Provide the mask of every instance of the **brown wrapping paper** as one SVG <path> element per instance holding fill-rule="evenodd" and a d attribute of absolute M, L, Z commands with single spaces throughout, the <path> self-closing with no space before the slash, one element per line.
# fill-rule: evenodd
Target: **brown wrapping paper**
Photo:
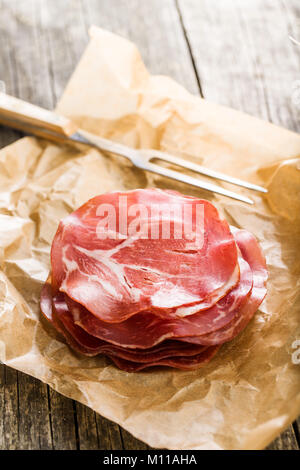
<path fill-rule="evenodd" d="M 107 32 L 92 27 L 90 42 L 58 105 L 58 111 L 70 117 L 84 129 L 135 147 L 149 147 L 165 150 L 222 171 L 269 187 L 269 194 L 264 199 L 253 193 L 255 205 L 251 207 L 133 169 L 130 164 L 120 158 L 102 154 L 93 149 L 73 149 L 26 137 L 0 151 L 0 358 L 3 363 L 38 378 L 63 394 L 87 405 L 100 414 L 120 424 L 135 436 L 154 447 L 176 449 L 259 449 L 264 447 L 300 413 L 300 365 L 295 363 L 295 340 L 300 339 L 300 158 L 300 136 L 257 119 L 194 97 L 169 78 L 149 75 L 135 46 L 126 40 Z M 211 199 L 234 225 L 251 230 L 259 240 L 266 256 L 270 274 L 267 298 L 246 330 L 233 341 L 223 346 L 211 363 L 196 371 L 189 372 L 166 369 L 158 369 L 132 374 L 119 371 L 105 357 L 85 358 L 75 354 L 39 315 L 39 297 L 42 285 L 48 274 L 50 245 L 60 219 L 91 197 L 102 192 L 150 186 L 178 189 L 183 192 Z"/>

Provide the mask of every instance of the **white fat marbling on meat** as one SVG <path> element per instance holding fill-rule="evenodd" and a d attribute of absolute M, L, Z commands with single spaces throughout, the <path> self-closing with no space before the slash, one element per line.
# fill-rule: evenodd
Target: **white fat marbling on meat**
<path fill-rule="evenodd" d="M 194 296 L 183 290 L 182 290 L 177 286 L 171 286 L 167 288 L 163 287 L 156 292 L 151 298 L 152 305 L 162 308 L 172 308 L 177 305 L 181 305 L 184 303 L 192 303 L 198 300 L 198 296 Z"/>
<path fill-rule="evenodd" d="M 73 307 L 75 308 L 72 308 L 71 312 L 73 316 L 73 319 L 75 323 L 79 321 L 80 319 L 80 311 L 78 307 Z"/>
<path fill-rule="evenodd" d="M 63 280 L 61 285 L 60 290 L 64 291 L 67 287 L 67 283 L 70 273 L 71 273 L 76 270 L 80 271 L 79 267 L 76 261 L 68 259 L 67 254 L 67 250 L 70 245 L 67 245 L 63 247 L 62 252 L 62 261 L 66 269 L 65 270 L 65 276 Z"/>
<path fill-rule="evenodd" d="M 111 257 L 111 252 L 114 250 L 88 250 L 80 246 L 76 246 L 76 249 L 88 257 L 94 259 L 101 264 L 105 266 L 117 277 L 119 281 L 125 289 L 129 292 L 131 296 L 134 301 L 139 301 L 141 293 L 139 289 L 128 285 L 125 274 L 124 269 L 124 265 L 115 262 Z M 90 279 L 95 281 L 101 284 L 106 291 L 112 296 L 117 299 L 121 299 L 122 297 L 108 281 L 100 280 L 98 276 L 85 273 L 81 273 Z"/>
<path fill-rule="evenodd" d="M 198 302 L 197 304 L 190 306 L 176 308 L 175 315 L 178 317 L 184 317 L 189 316 L 198 312 L 199 310 L 199 306 Z M 239 275 L 239 266 L 238 263 L 231 277 L 228 281 L 228 285 L 232 285 L 236 280 Z M 205 309 L 206 305 L 208 306 L 212 305 L 212 303 L 211 298 L 209 298 L 207 303 L 203 302 L 201 302 L 201 310 Z M 218 297 L 220 291 L 224 290 L 224 286 L 220 287 L 222 288 L 216 290 L 214 294 L 214 298 Z"/>

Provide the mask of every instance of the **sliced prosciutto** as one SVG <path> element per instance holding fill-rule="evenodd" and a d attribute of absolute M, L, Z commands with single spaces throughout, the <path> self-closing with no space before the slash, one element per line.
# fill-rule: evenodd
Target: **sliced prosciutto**
<path fill-rule="evenodd" d="M 41 304 L 42 313 L 56 328 L 64 336 L 66 340 L 76 351 L 89 356 L 94 356 L 100 354 L 105 354 L 111 356 L 117 356 L 129 361 L 136 361 L 144 363 L 153 363 L 169 357 L 180 357 L 182 356 L 189 357 L 198 355 L 208 348 L 203 346 L 180 343 L 177 341 L 165 341 L 160 345 L 147 349 L 139 349 L 129 350 L 125 348 L 119 347 L 101 340 L 87 333 L 75 324 L 66 304 L 64 300 L 63 294 L 59 293 L 53 296 L 51 284 L 47 281 L 43 288 L 41 296 L 42 297 Z"/>
<path fill-rule="evenodd" d="M 244 257 L 250 265 L 253 273 L 253 287 L 249 298 L 245 304 L 237 312 L 233 319 L 224 327 L 208 334 L 197 337 L 185 337 L 184 340 L 195 344 L 210 345 L 222 344 L 231 340 L 239 334 L 247 325 L 266 296 L 267 290 L 266 285 L 268 274 L 265 259 L 255 238 L 252 234 L 245 230 L 232 229 L 238 245 Z"/>
<path fill-rule="evenodd" d="M 69 346 L 78 353 L 87 356 L 106 355 L 118 368 L 128 372 L 136 372 L 159 366 L 190 370 L 204 366 L 213 358 L 222 344 L 235 338 L 248 324 L 266 295 L 267 268 L 265 260 L 255 236 L 246 231 L 230 227 L 210 202 L 171 191 L 150 189 L 107 194 L 92 199 L 61 221 L 52 244 L 51 255 L 51 272 L 42 290 L 40 303 L 42 314 L 62 336 Z"/>
<path fill-rule="evenodd" d="M 197 355 L 188 358 L 184 357 L 171 357 L 145 364 L 146 363 L 134 362 L 126 360 L 119 357 L 113 356 L 109 356 L 112 361 L 116 364 L 118 368 L 128 372 L 137 372 L 142 370 L 146 368 L 157 366 L 165 366 L 183 370 L 193 370 L 205 365 L 207 363 L 214 357 L 218 350 L 220 346 L 213 346 L 206 349 L 201 353 Z"/>
<path fill-rule="evenodd" d="M 67 304 L 76 324 L 80 326 L 90 334 L 114 344 L 129 348 L 148 348 L 157 344 L 166 339 L 190 336 L 197 336 L 214 331 L 225 325 L 236 316 L 240 308 L 246 301 L 251 292 L 252 284 L 252 272 L 247 262 L 241 258 L 240 260 L 241 278 L 238 285 L 214 306 L 201 312 L 184 318 L 164 319 L 148 311 L 140 313 L 118 324 L 111 324 L 102 321 L 97 318 L 81 305 L 66 297 Z"/>
<path fill-rule="evenodd" d="M 51 256 L 53 288 L 65 293 L 68 297 L 79 303 L 100 320 L 110 323 L 119 323 L 140 312 L 150 310 L 167 318 L 169 314 L 183 316 L 209 308 L 236 286 L 239 280 L 238 252 L 234 238 L 226 221 L 220 217 L 217 210 L 210 202 L 172 192 L 155 189 L 106 194 L 93 198 L 61 222 L 52 244 Z M 109 227 L 109 238 L 103 238 L 104 220 Z M 185 220 L 183 235 L 179 239 L 176 234 L 182 225 Z M 171 230 L 166 239 L 164 235 L 167 221 Z M 192 310 L 183 310 L 187 306 L 194 306 Z"/>

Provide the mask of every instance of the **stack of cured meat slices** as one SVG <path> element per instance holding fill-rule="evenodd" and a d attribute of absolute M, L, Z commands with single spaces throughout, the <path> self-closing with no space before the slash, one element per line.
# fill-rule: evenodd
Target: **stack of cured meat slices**
<path fill-rule="evenodd" d="M 168 366 L 186 370 L 198 368 L 212 358 L 223 343 L 231 340 L 245 328 L 266 295 L 267 270 L 264 257 L 254 236 L 247 231 L 231 228 L 210 202 L 171 191 L 147 189 L 105 194 L 92 199 L 61 221 L 53 241 L 51 253 L 51 272 L 41 293 L 41 312 L 64 337 L 70 346 L 79 353 L 90 356 L 103 354 L 111 359 L 118 367 L 127 371 L 137 371 L 154 366 Z"/>

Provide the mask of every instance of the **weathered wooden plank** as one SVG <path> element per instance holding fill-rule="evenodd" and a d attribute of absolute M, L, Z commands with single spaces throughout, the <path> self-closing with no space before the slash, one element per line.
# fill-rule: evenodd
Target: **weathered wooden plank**
<path fill-rule="evenodd" d="M 249 56 L 247 47 L 244 41 L 244 33 L 241 29 L 233 4 L 230 0 L 225 0 L 221 3 L 217 2 L 212 9 L 210 1 L 202 0 L 200 7 L 198 2 L 193 0 L 177 1 L 182 17 L 183 24 L 186 30 L 187 38 L 190 44 L 196 68 L 200 77 L 202 91 L 205 98 L 223 105 L 231 106 L 262 117 L 267 117 L 264 100 L 264 92 L 262 84 L 253 83 L 254 66 Z"/>
<path fill-rule="evenodd" d="M 133 436 L 116 424 L 102 417 L 83 405 L 76 402 L 79 441 L 80 449 L 85 450 L 91 450 L 95 449 L 104 450 L 120 450 L 124 449 L 131 450 L 138 450 L 149 449 L 149 446 L 133 437 Z"/>
<path fill-rule="evenodd" d="M 131 435 L 130 433 L 123 429 L 121 429 L 122 438 L 123 442 L 124 449 L 129 450 L 148 450 L 152 448 L 148 446 L 148 445 L 140 441 Z"/>
<path fill-rule="evenodd" d="M 299 449 L 300 449 L 300 416 L 293 424 L 294 431 L 297 441 Z"/>
<path fill-rule="evenodd" d="M 0 365 L 0 449 L 18 449 L 18 420 L 19 410 L 18 385 L 17 372 L 10 368 Z"/>
<path fill-rule="evenodd" d="M 101 0 L 101 6 L 97 0 L 90 0 L 84 3 L 84 12 L 86 24 L 95 24 L 130 39 L 136 43 L 148 68 L 152 73 L 169 75 L 183 85 L 194 94 L 199 92 L 198 86 L 188 49 L 180 23 L 180 19 L 173 0 L 129 0 Z"/>
<path fill-rule="evenodd" d="M 291 105 L 292 83 L 298 78 L 299 62 L 295 49 L 288 38 L 289 26 L 285 12 L 280 1 L 264 0 L 254 0 L 250 2 L 240 2 L 236 0 L 225 0 L 215 3 L 213 9 L 209 0 L 202 0 L 200 6 L 198 0 L 177 0 L 190 44 L 196 67 L 198 71 L 204 96 L 208 99 L 235 108 L 295 130 L 299 127 L 296 109 Z"/>
<path fill-rule="evenodd" d="M 299 130 L 298 110 L 292 104 L 291 97 L 293 89 L 293 82 L 299 77 L 299 58 L 288 38 L 288 32 L 299 16 L 299 3 L 293 0 L 289 4 L 289 18 L 287 15 L 284 6 L 280 1 L 262 0 L 254 0 L 250 2 L 240 2 L 236 0 L 225 0 L 212 4 L 207 0 L 202 0 L 200 5 L 198 0 L 178 0 L 177 3 L 199 77 L 204 97 L 222 104 L 236 108 L 294 130 Z M 291 425 L 280 437 L 271 444 L 271 449 L 293 449 L 298 447 L 293 427 Z"/>
<path fill-rule="evenodd" d="M 121 450 L 124 448 L 122 439 L 121 434 L 121 428 L 116 424 L 108 420 L 97 414 L 96 417 L 97 428 L 99 443 L 99 450 Z"/>
<path fill-rule="evenodd" d="M 88 42 L 88 33 L 83 14 L 85 5 L 79 0 L 72 0 L 72 8 L 69 2 L 65 2 L 41 0 L 35 0 L 36 4 L 36 8 L 39 13 L 40 20 L 39 27 L 39 31 L 44 37 L 47 59 L 47 64 L 51 79 L 51 83 L 54 105 L 63 92 L 65 86 L 80 58 Z"/>
<path fill-rule="evenodd" d="M 294 433 L 293 431 L 292 433 L 291 427 L 288 427 L 285 431 L 272 442 L 267 448 L 267 450 L 299 450 L 299 449 L 296 437 Z"/>
<path fill-rule="evenodd" d="M 94 450 L 99 449 L 99 445 L 98 432 L 96 420 L 96 414 L 89 408 L 79 403 L 76 403 L 76 411 L 78 427 L 78 443 L 81 450 Z"/>
<path fill-rule="evenodd" d="M 80 447 L 77 439 L 76 412 L 74 402 L 58 393 L 48 387 L 48 397 L 49 401 L 48 403 L 51 422 L 51 428 L 53 448 L 57 450 L 75 450 Z"/>
<path fill-rule="evenodd" d="M 18 373 L 18 419 L 19 439 L 18 448 L 27 449 L 52 449 L 51 426 L 48 405 L 48 393 L 47 386 L 39 381 L 25 374 Z"/>

